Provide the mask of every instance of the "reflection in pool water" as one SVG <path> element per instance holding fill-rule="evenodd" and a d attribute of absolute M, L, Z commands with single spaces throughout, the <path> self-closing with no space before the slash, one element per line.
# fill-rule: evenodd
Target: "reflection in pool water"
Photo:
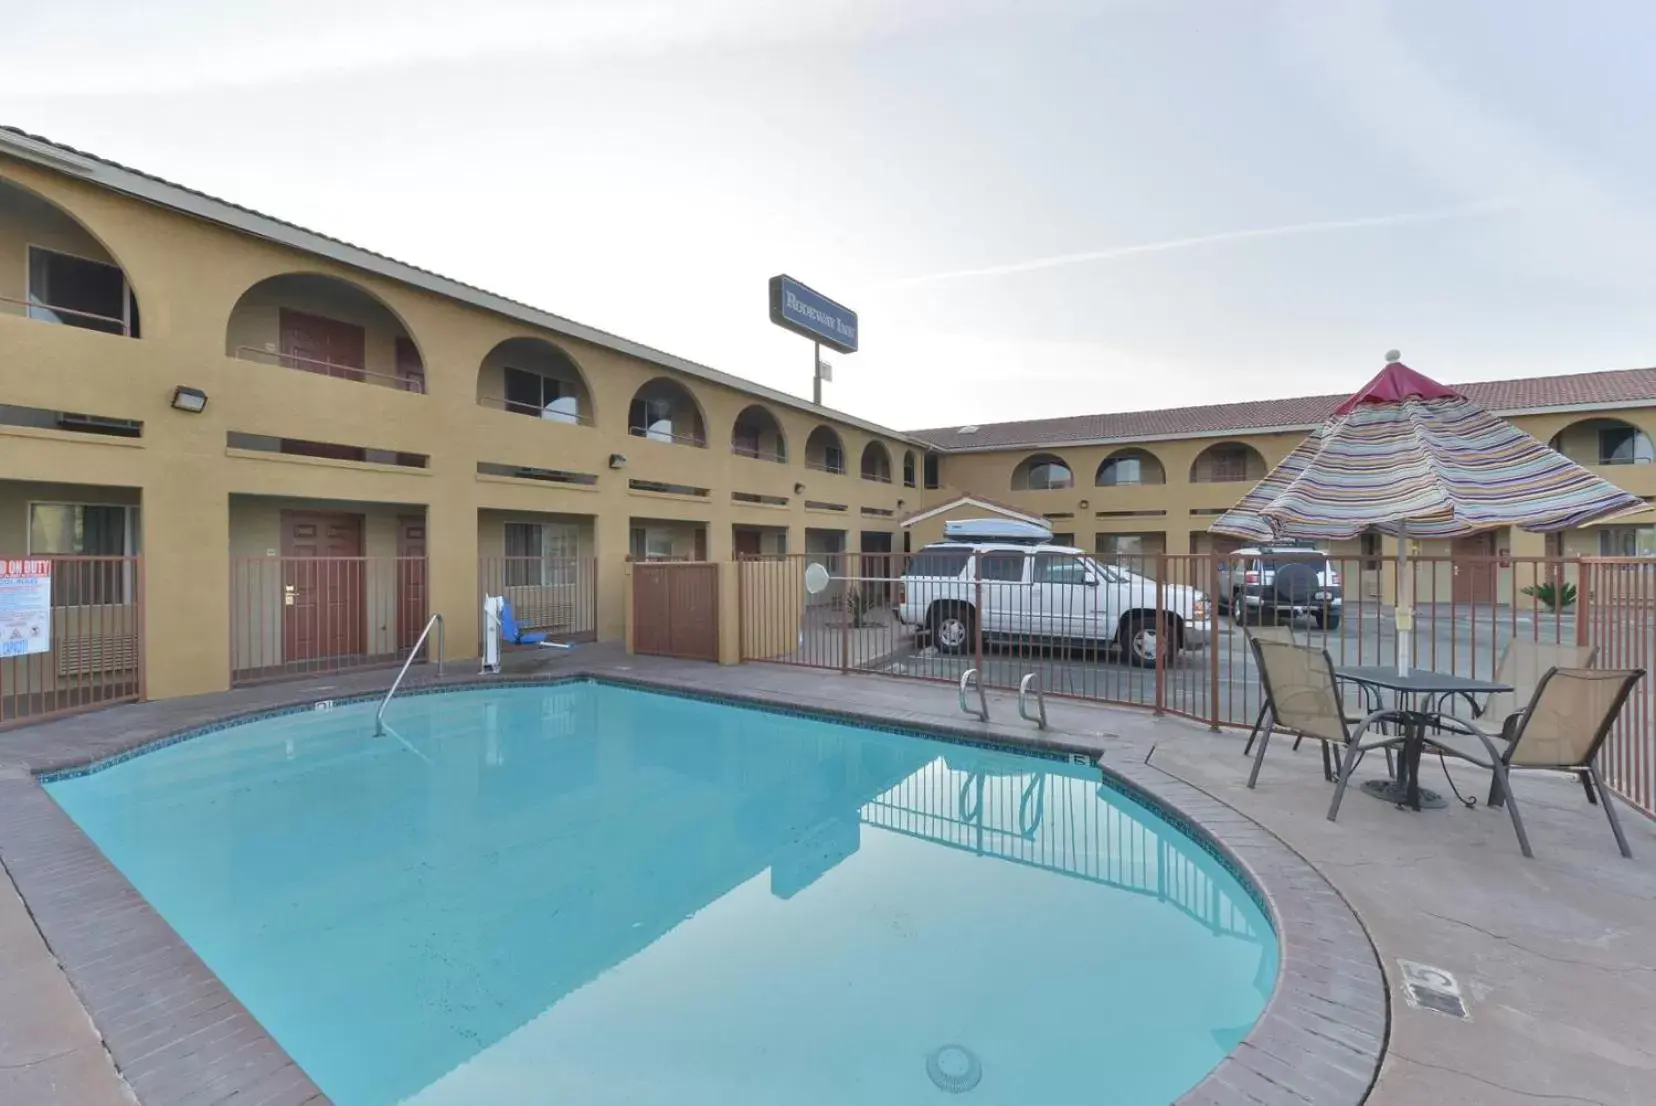
<path fill-rule="evenodd" d="M 410 696 L 387 715 L 402 742 L 372 738 L 371 704 L 283 716 L 212 733 L 49 788 L 52 794 L 339 1106 L 591 1104 L 899 1104 L 949 1099 L 928 1069 L 964 1079 L 959 1048 L 979 1063 L 976 1082 L 959 1100 L 976 1104 L 1166 1103 L 1200 1079 L 1251 1027 L 1275 982 L 1277 942 L 1257 904 L 1213 857 L 1146 808 L 1101 783 L 1096 769 L 619 687 L 585 683 Z"/>

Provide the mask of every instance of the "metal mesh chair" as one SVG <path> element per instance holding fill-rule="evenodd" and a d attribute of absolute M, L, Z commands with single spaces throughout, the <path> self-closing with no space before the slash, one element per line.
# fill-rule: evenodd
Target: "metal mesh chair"
<path fill-rule="evenodd" d="M 1396 745 L 1403 738 L 1375 731 L 1374 727 L 1401 714 L 1393 710 L 1377 710 L 1360 719 L 1348 717 L 1333 662 L 1325 650 L 1260 636 L 1250 636 L 1249 642 L 1255 657 L 1266 699 L 1254 762 L 1247 787 L 1255 787 L 1270 737 L 1279 730 L 1295 734 L 1296 740 L 1308 737 L 1321 741 L 1324 755 L 1325 776 L 1332 778 L 1331 745 L 1350 749 L 1353 760 L 1360 750 Z"/>
<path fill-rule="evenodd" d="M 1442 716 L 1438 721 L 1449 732 L 1428 733 L 1425 744 L 1493 771 L 1491 805 L 1506 805 L 1524 856 L 1533 856 L 1516 802 L 1508 784 L 1509 771 L 1523 769 L 1573 772 L 1584 775 L 1596 789 L 1622 856 L 1632 857 L 1612 800 L 1596 767 L 1596 758 L 1635 684 L 1645 675 L 1644 670 L 1550 669 L 1542 675 L 1526 708 L 1519 714 L 1516 722 L 1496 734 L 1453 716 Z M 1349 766 L 1341 777 L 1328 816 L 1334 820 L 1349 777 Z"/>

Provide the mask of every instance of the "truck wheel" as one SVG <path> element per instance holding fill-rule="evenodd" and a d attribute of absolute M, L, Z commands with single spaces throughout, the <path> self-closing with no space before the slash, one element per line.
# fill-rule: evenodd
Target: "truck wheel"
<path fill-rule="evenodd" d="M 1155 668 L 1158 643 L 1155 620 L 1138 616 L 1125 621 L 1120 631 L 1120 647 L 1128 663 L 1137 667 Z"/>
<path fill-rule="evenodd" d="M 1325 631 L 1339 630 L 1342 614 L 1330 612 L 1328 613 L 1317 613 L 1316 618 L 1321 629 Z"/>
<path fill-rule="evenodd" d="M 970 607 L 950 606 L 939 606 L 932 609 L 929 620 L 933 644 L 942 652 L 955 655 L 971 651 L 973 643 L 973 616 Z"/>

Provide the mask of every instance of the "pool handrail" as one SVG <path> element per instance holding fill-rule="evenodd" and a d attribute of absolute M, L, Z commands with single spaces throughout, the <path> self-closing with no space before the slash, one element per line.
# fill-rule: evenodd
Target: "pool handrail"
<path fill-rule="evenodd" d="M 381 737 L 387 732 L 383 720 L 383 715 L 392 698 L 398 690 L 414 659 L 419 653 L 434 625 L 437 627 L 437 676 L 441 680 L 443 673 L 444 637 L 444 621 L 441 613 L 432 613 L 410 651 L 393 683 L 376 711 L 374 737 Z"/>

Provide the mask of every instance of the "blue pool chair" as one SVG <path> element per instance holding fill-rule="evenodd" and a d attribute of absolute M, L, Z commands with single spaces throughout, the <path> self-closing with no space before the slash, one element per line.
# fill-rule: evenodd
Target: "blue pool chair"
<path fill-rule="evenodd" d="M 507 644 L 524 645 L 538 645 L 546 643 L 547 634 L 540 632 L 526 632 L 518 625 L 515 614 L 509 601 L 504 601 L 501 606 L 500 616 L 502 641 Z"/>

